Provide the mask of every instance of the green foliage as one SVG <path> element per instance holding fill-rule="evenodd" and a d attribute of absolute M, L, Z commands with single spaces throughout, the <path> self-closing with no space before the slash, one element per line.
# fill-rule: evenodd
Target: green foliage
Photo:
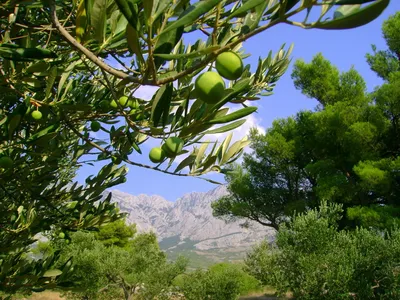
<path fill-rule="evenodd" d="M 229 300 L 238 299 L 239 295 L 245 295 L 252 291 L 256 291 L 260 288 L 260 284 L 256 279 L 245 272 L 240 264 L 238 265 L 226 263 L 222 263 L 211 266 L 208 270 L 197 270 L 189 274 L 179 276 L 174 282 L 180 289 L 180 290 L 188 300 L 195 299 L 214 299 Z"/>
<path fill-rule="evenodd" d="M 339 87 L 339 79 L 340 75 L 338 70 L 320 54 L 317 54 L 312 61 L 310 65 L 301 60 L 296 61 L 294 69 L 292 73 L 292 77 L 294 80 L 294 84 L 296 88 L 301 90 L 306 96 L 317 99 L 321 104 L 333 104 L 335 98 Z"/>
<path fill-rule="evenodd" d="M 136 225 L 127 225 L 123 219 L 120 220 L 116 221 L 107 224 L 99 228 L 99 231 L 95 233 L 95 238 L 101 242 L 107 247 L 111 246 L 115 246 L 123 248 L 130 246 L 130 239 L 135 235 L 136 231 Z"/>
<path fill-rule="evenodd" d="M 266 241 L 262 241 L 262 242 L 253 246 L 252 250 L 247 253 L 244 263 L 245 263 L 245 270 L 251 275 L 258 279 L 263 286 L 272 286 L 277 285 L 278 282 L 282 282 L 286 279 L 282 278 L 283 275 L 280 271 L 278 263 L 279 252 L 272 246 Z"/>
<path fill-rule="evenodd" d="M 400 244 L 400 231 L 396 230 L 385 234 L 365 229 L 358 229 L 354 231 L 338 231 L 338 221 L 341 217 L 342 208 L 335 204 L 328 205 L 324 202 L 319 209 L 315 209 L 294 218 L 289 224 L 282 226 L 277 235 L 276 243 L 278 248 L 272 251 L 265 246 L 256 247 L 248 256 L 246 262 L 249 272 L 264 283 L 271 284 L 282 294 L 290 290 L 297 299 L 397 299 L 400 295 L 400 283 L 398 275 Z"/>
<path fill-rule="evenodd" d="M 383 50 L 377 51 L 376 46 L 373 46 L 374 55 L 367 54 L 367 60 L 370 65 L 371 69 L 376 72 L 379 76 L 385 80 L 387 80 L 390 74 L 396 72 L 400 70 L 399 57 L 400 50 L 400 46 L 398 38 L 398 34 L 400 27 L 400 13 L 398 12 L 390 17 L 384 23 L 382 27 L 383 34 L 389 49 L 384 51 Z"/>
<path fill-rule="evenodd" d="M 164 253 L 159 248 L 155 234 L 139 234 L 134 237 L 131 243 L 122 248 L 116 245 L 107 245 L 102 240 L 98 240 L 95 234 L 82 232 L 71 233 L 71 243 L 67 245 L 61 245 L 61 256 L 58 262 L 60 264 L 72 257 L 74 270 L 71 275 L 60 282 L 60 285 L 71 291 L 76 295 L 93 299 L 101 298 L 112 299 L 117 296 L 127 299 L 135 295 L 141 299 L 152 299 L 168 291 L 174 278 L 185 271 L 187 262 L 184 258 L 179 258 L 173 263 L 168 262 Z"/>
<path fill-rule="evenodd" d="M 389 228 L 399 220 L 389 220 L 398 217 L 400 191 L 399 178 L 400 132 L 400 108 L 399 71 L 386 65 L 387 74 L 385 83 L 371 93 L 367 93 L 364 80 L 356 70 L 341 72 L 319 53 L 308 63 L 300 60 L 295 63 L 292 75 L 295 85 L 303 94 L 318 101 L 320 105 L 313 111 L 302 111 L 286 119 L 274 121 L 272 126 L 264 135 L 254 131 L 250 138 L 252 153 L 244 156 L 244 161 L 241 167 L 237 167 L 226 176 L 231 194 L 213 203 L 214 215 L 227 220 L 242 218 L 253 220 L 265 225 L 278 229 L 279 224 L 290 219 L 294 212 L 300 212 L 307 208 L 317 207 L 323 199 L 342 204 L 345 214 L 340 223 L 340 228 L 362 226 L 380 228 Z M 384 23 L 384 34 L 389 45 L 393 45 L 400 36 L 396 29 L 400 19 L 400 14 L 396 14 Z M 368 58 L 374 69 L 371 58 L 379 58 L 377 54 Z"/>

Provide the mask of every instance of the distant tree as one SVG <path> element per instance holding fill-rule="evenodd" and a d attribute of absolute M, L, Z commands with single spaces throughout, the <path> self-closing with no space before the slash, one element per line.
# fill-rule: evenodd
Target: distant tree
<path fill-rule="evenodd" d="M 341 220 L 340 227 L 371 226 L 378 228 L 388 228 L 397 223 L 400 216 L 400 156 L 400 84 L 400 71 L 389 70 L 386 82 L 370 94 L 366 92 L 366 85 L 361 75 L 354 68 L 342 73 L 319 53 L 309 64 L 299 59 L 295 64 L 292 76 L 295 86 L 306 96 L 316 99 L 319 103 L 315 111 L 303 111 L 290 118 L 275 121 L 265 135 L 253 131 L 250 138 L 253 153 L 245 155 L 243 165 L 227 176 L 229 195 L 212 204 L 214 215 L 228 220 L 240 218 L 255 220 L 262 224 L 277 229 L 280 223 L 288 221 L 295 211 L 300 212 L 307 208 L 317 207 L 323 199 L 343 204 L 345 216 Z M 400 14 L 396 14 L 384 23 L 383 30 L 389 46 L 395 45 L 395 33 L 400 38 L 400 31 L 396 31 L 400 18 Z M 369 57 L 373 70 L 378 62 L 378 54 Z"/>
<path fill-rule="evenodd" d="M 383 35 L 386 41 L 388 48 L 387 50 L 380 50 L 378 51 L 375 45 L 372 46 L 374 53 L 372 54 L 367 54 L 367 60 L 372 70 L 376 72 L 376 74 L 386 81 L 389 79 L 389 75 L 396 72 L 400 70 L 400 44 L 398 36 L 399 36 L 400 24 L 399 11 L 397 13 L 389 17 L 389 19 L 385 21 L 382 27 Z"/>
<path fill-rule="evenodd" d="M 107 247 L 111 246 L 115 246 L 123 248 L 130 246 L 131 241 L 134 236 L 136 232 L 136 225 L 127 225 L 126 220 L 122 219 L 117 221 L 111 222 L 103 226 L 102 225 L 96 233 L 95 231 L 95 238 L 101 242 Z"/>

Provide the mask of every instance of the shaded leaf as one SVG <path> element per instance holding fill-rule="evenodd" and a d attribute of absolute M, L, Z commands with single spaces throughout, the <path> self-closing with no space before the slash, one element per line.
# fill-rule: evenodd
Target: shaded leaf
<path fill-rule="evenodd" d="M 220 1 L 221 0 L 208 0 L 206 1 L 201 1 L 197 2 L 193 5 L 183 12 L 179 18 L 164 29 L 162 33 L 164 34 L 169 31 L 192 24 L 194 22 L 202 15 L 208 12 L 217 5 Z"/>
<path fill-rule="evenodd" d="M 127 24 L 126 29 L 126 37 L 128 44 L 129 47 L 132 52 L 137 55 L 137 56 L 143 64 L 144 63 L 144 59 L 142 54 L 140 45 L 139 38 L 137 31 L 129 24 Z"/>
<path fill-rule="evenodd" d="M 106 16 L 107 8 L 107 0 L 96 0 L 93 7 L 92 11 L 91 20 L 91 24 L 94 29 L 94 37 L 97 41 L 101 43 L 104 41 L 106 25 L 106 21 L 107 14 Z"/>
<path fill-rule="evenodd" d="M 315 28 L 330 30 L 334 30 L 355 28 L 361 26 L 365 25 L 369 23 L 379 17 L 389 4 L 391 0 L 377 0 L 377 1 L 365 7 L 359 9 L 351 13 L 337 18 L 331 21 L 321 22 L 317 23 L 312 27 Z"/>

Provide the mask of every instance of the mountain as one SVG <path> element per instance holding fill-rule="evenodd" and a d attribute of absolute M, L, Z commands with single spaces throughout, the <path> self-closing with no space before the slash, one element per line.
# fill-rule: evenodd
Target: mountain
<path fill-rule="evenodd" d="M 136 196 L 116 190 L 112 190 L 112 200 L 117 202 L 122 211 L 128 213 L 128 223 L 135 223 L 139 232 L 145 232 L 152 231 L 156 233 L 160 242 L 160 247 L 173 257 L 179 254 L 187 255 L 200 261 L 204 260 L 204 256 L 208 257 L 210 263 L 223 260 L 237 260 L 243 258 L 244 254 L 256 243 L 264 239 L 273 240 L 274 231 L 255 222 L 251 223 L 249 228 L 243 228 L 240 222 L 227 223 L 212 216 L 211 203 L 228 193 L 225 186 L 220 186 L 206 193 L 196 192 L 186 194 L 173 203 L 159 196 L 149 196 L 143 194 Z"/>

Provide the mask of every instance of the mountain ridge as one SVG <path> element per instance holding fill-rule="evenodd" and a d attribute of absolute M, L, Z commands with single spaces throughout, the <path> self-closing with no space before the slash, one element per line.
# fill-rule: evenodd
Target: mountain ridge
<path fill-rule="evenodd" d="M 112 190 L 112 201 L 117 202 L 122 212 L 128 212 L 127 223 L 135 223 L 139 232 L 147 232 L 152 231 L 156 233 L 160 242 L 160 246 L 163 250 L 175 252 L 183 251 L 200 252 L 213 252 L 222 254 L 227 252 L 236 253 L 242 255 L 255 244 L 263 239 L 274 240 L 274 230 L 251 221 L 248 229 L 240 225 L 244 221 L 226 222 L 212 216 L 211 203 L 219 198 L 228 194 L 227 186 L 219 186 L 207 192 L 194 192 L 185 194 L 174 202 L 169 201 L 158 195 L 151 195 L 141 194 L 136 196 L 116 190 Z"/>

